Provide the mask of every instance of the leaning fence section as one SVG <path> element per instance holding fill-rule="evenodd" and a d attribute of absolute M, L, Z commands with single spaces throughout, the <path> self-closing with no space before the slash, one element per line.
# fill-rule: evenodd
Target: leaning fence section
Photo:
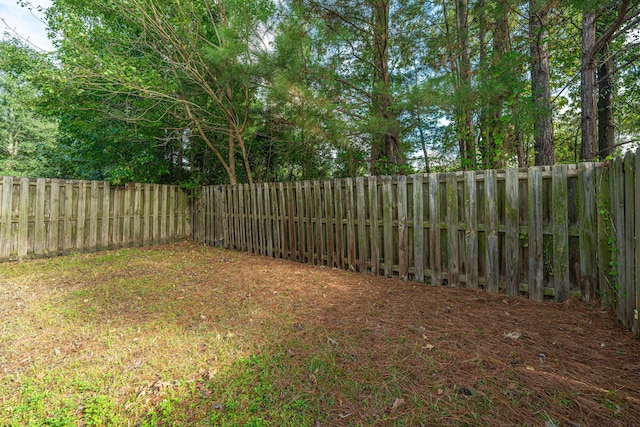
<path fill-rule="evenodd" d="M 122 187 L 110 186 L 108 182 L 3 177 L 1 181 L 0 194 L 0 261 L 33 257 L 53 256 L 74 251 L 87 251 L 164 242 L 191 236 L 191 210 L 189 196 L 187 192 L 175 186 L 144 184 L 129 184 Z"/>
<path fill-rule="evenodd" d="M 611 224 L 598 213 L 600 187 L 610 191 L 606 165 L 590 163 L 498 171 L 476 171 L 407 176 L 363 177 L 324 181 L 265 184 L 210 186 L 202 188 L 194 219 L 194 236 L 208 244 L 275 257 L 378 275 L 392 276 L 433 284 L 485 289 L 492 292 L 503 291 L 511 295 L 525 294 L 537 301 L 549 296 L 560 302 L 575 294 L 588 301 L 597 295 L 608 294 L 611 288 L 609 269 L 612 249 L 603 236 L 611 230 Z"/>
<path fill-rule="evenodd" d="M 638 311 L 640 307 L 640 255 L 638 251 L 637 239 L 640 233 L 640 149 L 637 153 L 628 152 L 622 157 L 615 158 L 608 167 L 610 175 L 609 196 L 609 207 L 611 228 L 614 235 L 607 241 L 615 256 L 612 257 L 610 277 L 613 291 L 612 296 L 615 300 L 619 322 L 627 329 L 633 330 L 636 335 L 640 335 L 640 324 Z"/>

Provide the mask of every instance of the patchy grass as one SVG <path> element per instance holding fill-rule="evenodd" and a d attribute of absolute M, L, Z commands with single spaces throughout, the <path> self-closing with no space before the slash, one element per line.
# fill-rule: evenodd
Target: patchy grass
<path fill-rule="evenodd" d="M 423 285 L 270 259 L 185 243 L 0 265 L 0 426 L 427 426 L 525 425 L 538 426 L 636 425 L 640 419 L 640 361 L 640 343 L 618 329 L 608 313 L 575 303 L 555 305 L 473 291 Z"/>

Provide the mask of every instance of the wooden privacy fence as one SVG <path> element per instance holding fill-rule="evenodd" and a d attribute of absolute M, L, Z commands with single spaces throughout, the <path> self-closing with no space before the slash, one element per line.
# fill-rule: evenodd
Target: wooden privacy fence
<path fill-rule="evenodd" d="M 395 276 L 427 283 L 485 289 L 542 300 L 546 296 L 561 302 L 574 294 L 589 302 L 595 297 L 616 304 L 620 324 L 640 335 L 640 258 L 635 241 L 640 234 L 640 153 L 629 153 L 609 163 L 589 163 L 497 171 L 476 171 L 407 176 L 352 178 L 322 181 L 202 187 L 198 198 L 175 186 L 140 184 L 112 187 L 107 182 L 3 177 L 0 183 L 0 261 L 163 242 L 183 238 L 193 238 L 211 245 L 377 275 Z"/>
<path fill-rule="evenodd" d="M 408 176 L 355 178 L 325 181 L 202 187 L 194 219 L 194 236 L 208 244 L 280 258 L 437 284 L 475 288 L 480 287 L 493 292 L 504 290 L 511 295 L 526 294 L 537 301 L 549 296 L 560 302 L 575 293 L 588 301 L 597 293 L 606 295 L 610 288 L 609 277 L 610 248 L 605 234 L 610 225 L 603 215 L 598 215 L 598 189 L 609 192 L 606 164 L 587 163 L 500 171 L 477 171 Z"/>
<path fill-rule="evenodd" d="M 614 237 L 610 240 L 612 248 L 616 254 L 612 259 L 612 283 L 614 291 L 613 295 L 617 300 L 617 312 L 619 321 L 625 328 L 633 330 L 636 335 L 640 335 L 640 326 L 638 312 L 640 308 L 640 254 L 638 253 L 637 238 L 640 234 L 640 149 L 635 153 L 627 152 L 625 156 L 616 158 L 609 166 L 610 180 L 610 213 L 613 224 Z"/>
<path fill-rule="evenodd" d="M 142 184 L 130 184 L 124 187 L 112 187 L 109 182 L 2 177 L 0 191 L 0 260 L 21 259 L 27 257 L 53 256 L 74 251 L 94 250 L 154 243 L 189 237 L 192 233 L 191 224 L 190 201 L 187 192 L 175 186 Z"/>

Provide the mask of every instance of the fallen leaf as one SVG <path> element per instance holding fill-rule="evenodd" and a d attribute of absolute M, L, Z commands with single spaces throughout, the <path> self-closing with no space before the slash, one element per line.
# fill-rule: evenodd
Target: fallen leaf
<path fill-rule="evenodd" d="M 334 346 L 338 344 L 337 340 L 333 339 L 329 337 L 327 337 L 327 342 Z"/>
<path fill-rule="evenodd" d="M 400 407 L 404 405 L 405 405 L 405 400 L 401 398 L 396 398 L 391 408 L 391 411 L 395 411 L 396 410 Z"/>
<path fill-rule="evenodd" d="M 521 338 L 522 336 L 522 334 L 521 333 L 517 331 L 513 331 L 503 335 L 503 339 L 508 340 L 517 340 Z"/>

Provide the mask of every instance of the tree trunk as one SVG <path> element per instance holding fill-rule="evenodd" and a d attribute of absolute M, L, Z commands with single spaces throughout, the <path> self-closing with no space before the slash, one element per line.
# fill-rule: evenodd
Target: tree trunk
<path fill-rule="evenodd" d="M 544 0 L 530 0 L 529 21 L 531 65 L 531 84 L 533 99 L 533 105 L 535 117 L 534 124 L 534 139 L 535 165 L 553 165 L 555 161 L 553 123 L 550 96 L 550 69 L 548 49 L 548 30 L 547 32 L 549 3 Z"/>
<path fill-rule="evenodd" d="M 582 111 L 581 115 L 582 125 L 582 143 L 581 147 L 580 160 L 587 161 L 594 160 L 597 155 L 597 94 L 595 53 L 594 55 L 596 40 L 596 17 L 594 12 L 588 11 L 584 11 L 582 19 L 582 55 L 581 78 L 581 91 Z"/>
<path fill-rule="evenodd" d="M 456 105 L 456 116 L 455 118 L 461 161 L 463 169 L 476 169 L 476 155 L 473 134 L 473 121 L 472 110 L 470 106 L 471 88 L 471 69 L 470 52 L 468 34 L 468 4 L 467 0 L 457 0 L 455 13 L 456 17 L 457 41 L 457 55 L 458 53 L 457 67 L 459 75 L 457 88 Z"/>
<path fill-rule="evenodd" d="M 397 167 L 406 164 L 406 160 L 400 145 L 400 131 L 392 97 L 389 67 L 389 12 L 390 4 L 389 0 L 376 0 L 371 4 L 373 21 L 373 32 L 375 67 L 373 87 L 373 112 L 377 120 L 376 127 L 372 133 L 371 162 L 371 172 L 374 174 L 394 172 Z"/>
<path fill-rule="evenodd" d="M 597 105 L 598 109 L 598 154 L 601 161 L 613 154 L 612 146 L 614 145 L 615 133 L 613 109 L 614 99 L 614 88 L 611 74 L 614 68 L 614 62 L 610 54 L 609 45 L 610 44 L 606 43 L 600 53 L 601 57 L 601 64 L 598 70 L 598 101 Z"/>

